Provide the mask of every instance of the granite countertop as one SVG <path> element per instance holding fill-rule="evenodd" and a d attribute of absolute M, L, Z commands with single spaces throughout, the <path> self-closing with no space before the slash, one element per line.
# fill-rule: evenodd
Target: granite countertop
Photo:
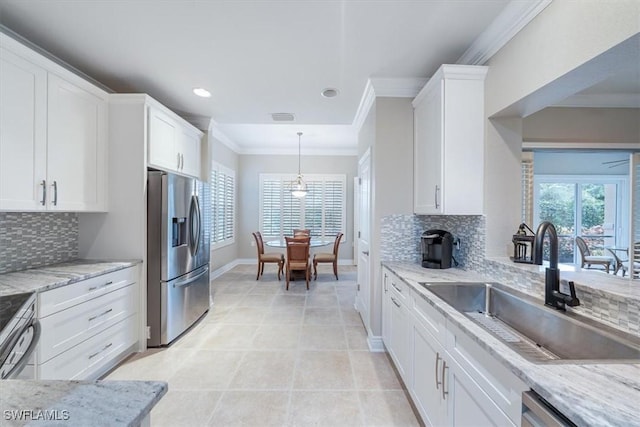
<path fill-rule="evenodd" d="M 114 426 L 138 426 L 167 391 L 167 383 L 151 381 L 97 381 L 93 382 L 77 381 L 49 381 L 4 380 L 0 381 L 0 418 L 0 426 L 41 425 Z"/>
<path fill-rule="evenodd" d="M 8 273 L 0 274 L 0 295 L 7 295 L 25 292 L 40 292 L 71 284 L 83 280 L 133 266 L 140 263 L 140 260 L 128 261 L 106 261 L 78 259 L 78 260 L 31 269 Z"/>
<path fill-rule="evenodd" d="M 436 270 L 428 270 L 415 263 L 401 262 L 383 262 L 383 266 L 388 268 L 403 280 L 459 329 L 468 335 L 530 387 L 576 424 L 582 426 L 640 426 L 640 364 L 624 364 L 608 363 L 604 364 L 563 362 L 558 364 L 537 364 L 526 360 L 489 333 L 431 293 L 421 287 L 418 282 L 492 281 L 491 279 L 472 272 L 458 269 Z"/>

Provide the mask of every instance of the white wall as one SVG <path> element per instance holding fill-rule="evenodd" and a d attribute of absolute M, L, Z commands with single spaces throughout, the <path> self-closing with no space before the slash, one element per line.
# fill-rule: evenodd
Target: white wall
<path fill-rule="evenodd" d="M 509 117 L 524 117 L 612 75 L 617 69 L 609 64 L 590 61 L 640 32 L 640 2 L 635 0 L 610 2 L 594 0 L 579 1 L 554 1 L 488 61 L 489 69 L 485 83 L 485 110 L 488 116 L 485 142 L 485 202 L 487 242 L 487 256 L 506 256 L 513 231 L 518 226 L 521 198 L 519 183 L 522 133 L 521 119 L 509 119 Z M 563 77 L 584 64 L 588 67 L 564 80 Z"/>
<path fill-rule="evenodd" d="M 560 152 L 534 152 L 534 174 L 563 175 L 629 175 L 629 163 L 624 163 L 614 167 L 610 164 L 603 163 L 617 160 L 629 159 L 629 152 L 607 151 L 609 152 L 580 152 L 576 153 Z"/>
<path fill-rule="evenodd" d="M 413 214 L 413 109 L 410 98 L 397 98 L 377 97 L 359 133 L 358 152 L 363 153 L 371 147 L 371 204 L 372 208 L 371 219 L 370 252 L 370 306 L 369 319 L 370 335 L 381 336 L 382 290 L 380 266 L 381 242 L 380 230 L 382 217 L 392 214 Z"/>
<path fill-rule="evenodd" d="M 238 191 L 237 196 L 238 224 L 236 241 L 238 245 L 238 258 L 242 259 L 251 258 L 256 258 L 257 253 L 251 233 L 259 229 L 259 173 L 286 173 L 297 174 L 298 168 L 298 155 L 240 155 L 238 159 Z M 308 174 L 346 174 L 347 205 L 346 210 L 346 230 L 339 252 L 339 259 L 352 259 L 353 225 L 353 180 L 357 173 L 357 156 L 308 156 L 302 155 L 301 162 L 301 170 L 303 175 Z"/>
<path fill-rule="evenodd" d="M 630 149 L 640 149 L 640 109 L 626 108 L 584 108 L 550 107 L 539 111 L 523 119 L 523 141 L 528 142 L 556 142 L 581 144 L 585 143 L 620 144 L 628 144 Z"/>
<path fill-rule="evenodd" d="M 208 138 L 208 152 L 205 156 L 208 160 L 210 167 L 210 162 L 214 161 L 231 169 L 236 172 L 236 191 L 239 188 L 237 182 L 239 174 L 238 163 L 239 165 L 239 155 L 229 148 L 209 133 Z M 238 258 L 238 246 L 239 242 L 238 235 L 238 225 L 236 222 L 236 237 L 234 243 L 220 247 L 216 247 L 212 245 L 210 262 L 211 270 L 214 271 L 234 261 Z M 236 215 L 238 212 L 238 195 L 236 192 Z M 206 168 L 209 172 L 209 167 Z"/>

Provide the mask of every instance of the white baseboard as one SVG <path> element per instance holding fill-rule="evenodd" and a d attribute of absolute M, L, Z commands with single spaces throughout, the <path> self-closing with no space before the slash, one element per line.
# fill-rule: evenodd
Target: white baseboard
<path fill-rule="evenodd" d="M 213 280 L 219 277 L 223 274 L 229 271 L 239 264 L 240 264 L 238 259 L 226 264 L 219 268 L 210 272 L 210 280 Z"/>
<path fill-rule="evenodd" d="M 368 336 L 367 341 L 369 348 L 370 352 L 386 352 L 383 341 L 382 336 Z"/>

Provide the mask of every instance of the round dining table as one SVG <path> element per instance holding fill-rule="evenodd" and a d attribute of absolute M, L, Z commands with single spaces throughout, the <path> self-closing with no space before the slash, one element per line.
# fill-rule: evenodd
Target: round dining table
<path fill-rule="evenodd" d="M 335 239 L 333 240 L 329 240 L 317 238 L 310 238 L 310 248 L 325 246 L 333 243 Z M 286 241 L 283 239 L 274 240 L 266 241 L 265 244 L 270 247 L 281 248 L 286 248 Z"/>

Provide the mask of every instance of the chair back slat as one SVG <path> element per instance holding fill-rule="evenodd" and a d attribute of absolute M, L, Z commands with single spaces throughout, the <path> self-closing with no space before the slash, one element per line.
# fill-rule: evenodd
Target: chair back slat
<path fill-rule="evenodd" d="M 287 249 L 287 262 L 306 262 L 309 257 L 310 237 L 285 237 Z"/>
<path fill-rule="evenodd" d="M 337 258 L 338 255 L 339 245 L 341 240 L 343 236 L 343 233 L 338 233 L 335 240 L 334 244 L 333 253 Z"/>
<path fill-rule="evenodd" d="M 258 249 L 258 255 L 263 255 L 264 253 L 264 245 L 262 237 L 260 232 L 258 231 L 252 233 L 256 241 L 257 251 Z"/>

